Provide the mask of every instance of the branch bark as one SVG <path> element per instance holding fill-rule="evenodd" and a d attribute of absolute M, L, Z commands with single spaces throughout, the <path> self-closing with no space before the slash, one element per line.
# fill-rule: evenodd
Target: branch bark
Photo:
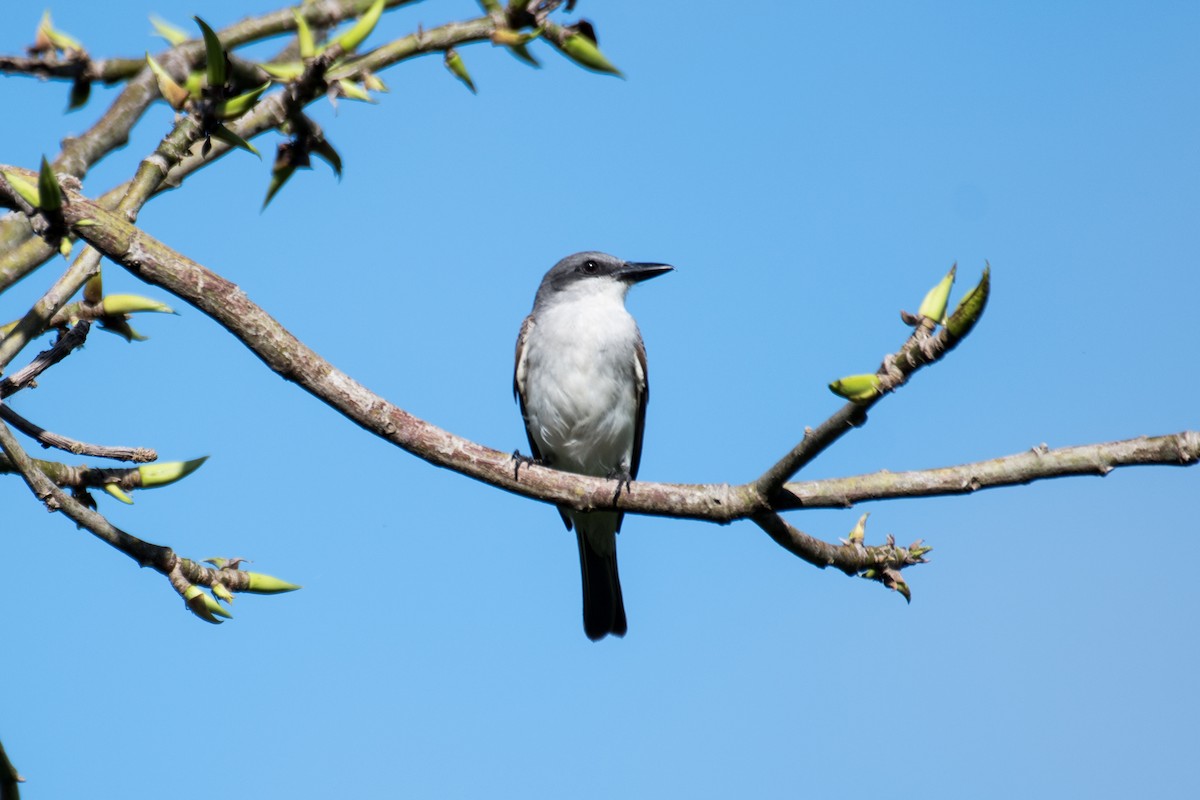
<path fill-rule="evenodd" d="M 128 141 L 129 133 L 151 103 L 159 97 L 156 80 L 148 68 L 143 68 L 129 80 L 125 88 L 99 121 L 83 134 L 63 140 L 61 153 L 51 162 L 54 170 L 82 178 L 93 164 Z M 218 36 L 228 49 L 297 29 L 291 7 L 247 19 L 218 31 Z M 361 0 L 321 0 L 302 5 L 298 10 L 312 26 L 329 27 L 360 14 L 366 8 Z M 198 40 L 189 40 L 156 55 L 156 60 L 171 73 L 180 77 L 199 64 L 204 56 L 204 44 Z M 31 234 L 28 224 L 20 215 L 0 220 L 0 249 L 7 250 L 23 243 Z M 388 0 L 387 7 L 394 8 L 412 3 L 416 0 Z"/>
<path fill-rule="evenodd" d="M 68 142 L 54 163 L 56 171 L 74 175 L 126 140 L 130 128 L 159 93 L 149 70 L 133 79 L 101 121 L 78 140 L 88 146 L 75 160 L 68 159 Z M 339 67 L 338 74 L 352 75 L 367 72 L 377 72 L 409 58 L 473 42 L 488 41 L 495 32 L 497 23 L 489 16 L 462 23 L 453 23 L 405 36 L 354 59 L 351 64 Z M 52 257 L 54 249 L 33 235 L 25 216 L 17 214 L 0 219 L 0 291 Z M 298 99 L 289 92 L 269 94 L 253 110 L 228 126 L 246 141 L 286 123 L 292 110 L 289 106 L 297 101 L 306 105 L 324 96 L 324 90 L 315 90 Z M 230 47 L 296 27 L 290 12 L 281 12 L 235 25 L 220 32 L 221 41 Z M 215 140 L 207 157 L 197 153 L 166 162 L 170 172 L 156 183 L 150 195 L 179 185 L 190 173 L 216 162 L 234 147 Z M 311 25 L 332 25 L 348 16 L 354 0 L 330 1 L 304 6 Z M 198 45 L 189 41 L 156 57 L 166 70 L 182 75 L 201 58 L 202 49 L 181 50 Z M 105 194 L 108 208 L 129 193 L 128 183 Z M 139 82 L 147 84 L 149 95 L 134 91 Z M 388 6 L 402 5 L 414 0 L 393 0 Z"/>
<path fill-rule="evenodd" d="M 14 470 L 20 474 L 34 494 L 52 511 L 59 511 L 108 544 L 131 558 L 142 567 L 148 567 L 167 577 L 169 582 L 197 615 L 211 622 L 216 622 L 211 611 L 216 601 L 191 591 L 196 586 L 221 587 L 229 592 L 277 593 L 298 588 L 255 573 L 240 571 L 237 560 L 223 561 L 217 568 L 205 567 L 189 559 L 179 557 L 171 548 L 147 542 L 113 525 L 104 516 L 62 491 L 22 449 L 6 426 L 0 421 L 0 449 Z M 262 578 L 269 578 L 265 586 Z"/>
<path fill-rule="evenodd" d="M 1104 476 L 1119 467 L 1155 465 L 1190 466 L 1200 461 L 1200 431 L 1185 431 L 1174 434 L 1052 449 L 1042 444 L 1025 452 L 989 460 L 950 467 L 904 472 L 881 471 L 871 474 L 806 482 L 787 483 L 774 499 L 776 509 L 783 510 L 806 508 L 846 508 L 865 501 L 969 494 L 983 489 L 1021 485 L 1045 479 L 1089 475 Z"/>
<path fill-rule="evenodd" d="M 1193 464 L 1200 460 L 1200 432 L 1186 432 L 1171 436 L 1013 456 L 991 462 L 919 473 L 879 473 L 873 476 L 789 484 L 767 496 L 756 485 L 635 483 L 618 496 L 612 481 L 556 471 L 536 465 L 516 467 L 510 454 L 464 439 L 412 415 L 370 391 L 318 355 L 246 296 L 235 284 L 177 252 L 96 203 L 68 189 L 70 202 L 63 206 L 67 221 L 81 238 L 144 281 L 160 287 L 200 310 L 231 333 L 275 372 L 298 385 L 364 429 L 437 466 L 443 467 L 518 495 L 583 511 L 614 508 L 629 512 L 727 523 L 765 513 L 805 507 L 842 507 L 875 497 L 927 496 L 958 493 L 1072 474 L 1095 474 L 1130 464 Z"/>
<path fill-rule="evenodd" d="M 914 333 L 874 374 L 876 393 L 847 403 L 753 482 L 744 485 L 635 483 L 623 492 L 611 481 L 515 463 L 508 453 L 484 447 L 417 418 L 365 388 L 303 344 L 232 283 L 144 233 L 132 224 L 149 197 L 218 159 L 230 146 L 216 141 L 206 157 L 188 151 L 199 135 L 195 119 L 185 115 L 155 152 L 142 161 L 134 178 L 96 202 L 81 195 L 77 181 L 62 180 L 68 201 L 60 212 L 73 233 L 91 245 L 0 344 L 0 368 L 45 328 L 54 315 L 97 271 L 101 254 L 192 305 L 224 327 L 272 369 L 367 430 L 428 462 L 525 497 L 584 511 L 610 509 L 723 523 L 750 518 L 786 549 L 814 565 L 872 577 L 909 596 L 899 570 L 922 561 L 926 547 L 866 546 L 858 538 L 839 546 L 812 537 L 783 520 L 779 512 L 799 508 L 844 507 L 869 500 L 956 494 L 1068 475 L 1099 474 L 1134 464 L 1193 464 L 1200 460 L 1200 432 L 1052 450 L 1044 448 L 980 463 L 903 473 L 886 473 L 808 482 L 787 482 L 848 430 L 865 423 L 867 410 L 921 368 L 940 359 L 969 332 L 986 298 L 986 272 L 981 301 L 968 322 L 956 325 L 957 312 L 939 329 L 932 319 L 916 316 Z M 120 470 L 87 470 L 31 460 L 0 421 L 0 441 L 11 469 L 20 473 L 37 496 L 113 546 L 163 573 L 195 610 L 194 584 L 240 586 L 247 580 L 202 567 L 118 529 L 54 485 L 86 486 L 113 482 Z M 68 176 L 83 176 L 94 162 L 121 144 L 159 91 L 148 69 L 133 70 L 133 62 L 84 60 L 61 68 L 28 60 L 0 59 L 0 69 L 79 80 L 129 79 L 126 88 L 97 124 L 83 136 L 65 142 L 54 167 Z M 502 28 L 516 24 L 534 26 L 559 3 L 543 3 L 532 17 L 531 5 L 513 1 L 503 13 L 495 3 L 482 3 L 488 15 L 405 36 L 334 67 L 332 78 L 359 78 L 414 56 L 492 38 Z M 0 289 L 23 276 L 54 249 L 32 237 L 47 222 L 0 180 L 0 203 L 30 213 L 36 225 L 17 214 L 0 221 Z M 303 106 L 324 94 L 324 68 L 339 53 L 327 51 L 326 62 L 310 61 L 308 79 L 293 82 L 285 92 L 271 94 L 229 127 L 245 140 L 296 120 Z M 296 28 L 292 9 L 283 9 L 225 28 L 219 35 L 227 48 Z M 361 12 L 363 0 L 318 0 L 299 9 L 313 26 L 328 26 Z M 156 59 L 177 77 L 199 64 L 204 49 L 194 39 L 167 50 Z M 46 434 L 4 407 L 3 417 L 48 442 Z M 98 278 L 84 295 L 92 303 L 99 290 Z M 390 0 L 389 7 L 412 1 Z"/>

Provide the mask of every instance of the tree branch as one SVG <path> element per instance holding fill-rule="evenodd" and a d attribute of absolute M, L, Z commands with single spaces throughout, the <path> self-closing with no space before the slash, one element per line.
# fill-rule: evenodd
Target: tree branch
<path fill-rule="evenodd" d="M 107 84 L 116 83 L 133 77 L 145 67 L 145 59 L 110 58 L 106 59 L 72 58 L 23 57 L 0 55 L 0 72 L 12 75 L 23 75 L 45 79 L 53 79 L 97 81 Z"/>
<path fill-rule="evenodd" d="M 404 37 L 370 52 L 339 68 L 339 73 L 351 75 L 378 71 L 412 57 L 468 43 L 488 40 L 496 30 L 495 23 L 486 17 L 463 23 L 453 23 Z M 53 256 L 54 250 L 39 239 L 28 239 L 32 232 L 26 219 L 19 214 L 0 219 L 0 291 Z M 111 128 L 134 124 L 150 102 L 158 97 L 158 88 L 148 69 L 132 81 L 102 120 L 80 139 L 95 142 L 88 157 L 98 158 L 108 151 L 113 135 L 104 133 Z M 306 105 L 326 96 L 323 87 L 312 85 L 304 96 L 297 98 L 290 92 L 277 92 L 266 97 L 248 113 L 228 126 L 243 139 L 249 140 L 286 122 L 296 101 Z M 296 28 L 294 18 L 285 10 L 227 28 L 220 33 L 221 40 L 229 47 L 264 36 Z M 181 184 L 187 175 L 218 160 L 233 148 L 222 141 L 214 141 L 206 157 L 198 153 L 168 162 L 169 174 L 155 185 L 152 194 Z M 352 0 L 337 1 L 303 6 L 311 24 L 332 25 L 345 18 L 347 7 L 353 5 Z M 201 57 L 202 49 L 180 56 L 181 48 L 196 44 L 189 42 L 167 51 L 156 59 L 170 72 L 182 75 Z M 128 183 L 106 193 L 105 198 L 124 197 L 128 190 Z M 139 81 L 150 87 L 148 97 L 131 93 Z M 70 171 L 63 168 L 65 154 L 54 161 L 56 171 Z M 398 0 L 388 4 L 394 7 L 414 0 Z M 123 111 L 114 111 L 124 99 Z M 100 127 L 108 119 L 107 127 Z"/>
<path fill-rule="evenodd" d="M 90 247 L 83 250 L 68 270 L 0 342 L 0 369 L 7 365 L 28 343 L 45 331 L 54 316 L 86 282 L 99 273 L 100 252 Z M 116 211 L 132 222 L 142 207 L 164 182 L 171 167 L 185 155 L 190 145 L 199 135 L 197 123 L 190 117 L 182 117 L 152 153 L 141 161 L 133 179 L 125 185 L 124 194 L 116 205 Z M 75 188 L 79 181 L 73 179 L 62 182 L 65 189 Z"/>
<path fill-rule="evenodd" d="M 1153 465 L 1189 466 L 1200 462 L 1200 431 L 1184 431 L 1175 434 L 1069 447 L 1051 450 L 1044 444 L 1025 452 L 985 461 L 950 467 L 896 473 L 885 471 L 864 475 L 786 484 L 774 498 L 774 507 L 779 510 L 806 508 L 847 508 L 857 503 L 876 500 L 969 494 L 982 489 L 1021 485 L 1045 479 L 1089 475 L 1105 476 L 1117 467 Z"/>
<path fill-rule="evenodd" d="M 0 405 L 0 418 L 18 430 L 36 440 L 45 448 L 52 448 L 78 455 L 90 456 L 143 463 L 155 461 L 158 457 L 156 451 L 150 448 L 99 445 L 80 441 L 46 430 L 24 418 L 7 405 Z M 0 465 L 0 471 L 4 471 L 3 465 Z"/>
<path fill-rule="evenodd" d="M 636 483 L 617 497 L 612 481 L 558 471 L 535 465 L 515 467 L 510 455 L 463 439 L 412 415 L 371 392 L 321 358 L 251 300 L 236 285 L 178 253 L 121 218 L 76 193 L 68 191 L 71 201 L 63 208 L 71 225 L 87 219 L 89 223 L 74 230 L 111 260 L 121 264 L 143 281 L 159 286 L 202 311 L 242 342 L 276 373 L 298 385 L 364 429 L 429 462 L 519 495 L 584 511 L 611 508 L 636 513 L 669 516 L 725 523 L 770 511 L 802 507 L 841 505 L 867 498 L 863 493 L 851 494 L 845 483 L 837 485 L 836 502 L 821 500 L 826 481 L 789 485 L 767 499 L 754 485 Z M 1195 463 L 1197 433 L 1179 434 L 1179 446 L 1165 445 L 1137 451 L 1142 459 L 1163 459 L 1152 463 Z M 1009 471 L 1006 478 L 998 473 L 980 473 L 980 487 L 1025 482 L 1026 474 Z M 1044 456 L 1022 463 L 1022 470 L 1055 463 Z M 1123 466 L 1133 449 L 1113 458 L 1111 466 Z M 895 476 L 886 474 L 876 482 L 887 485 Z M 947 478 L 945 493 L 959 492 Z M 1035 474 L 1032 479 L 1055 476 L 1048 471 Z M 1107 446 L 1096 445 L 1098 453 Z"/>
<path fill-rule="evenodd" d="M 124 145 L 132 128 L 159 94 L 156 79 L 147 67 L 132 78 L 101 119 L 82 135 L 63 140 L 61 153 L 51 162 L 54 170 L 82 178 L 93 164 L 113 150 Z M 244 20 L 219 31 L 218 35 L 227 49 L 297 29 L 291 7 Z M 360 14 L 365 7 L 362 0 L 324 0 L 315 3 L 305 4 L 298 9 L 311 25 L 329 27 Z M 204 56 L 203 42 L 196 40 L 189 40 L 156 55 L 156 61 L 173 74 L 182 75 L 199 64 Z M 0 249 L 6 250 L 22 243 L 31 234 L 27 225 L 19 216 L 0 220 Z M 387 7 L 393 8 L 411 3 L 416 0 L 388 0 Z"/>
<path fill-rule="evenodd" d="M 30 385 L 47 369 L 65 358 L 84 343 L 90 328 L 90 322 L 84 320 L 61 335 L 51 348 L 40 353 L 25 367 L 9 376 L 0 380 L 0 399 L 6 398 Z"/>
<path fill-rule="evenodd" d="M 342 77 L 378 72 L 405 60 L 428 53 L 441 51 L 457 46 L 474 42 L 489 41 L 496 28 L 490 17 L 482 17 L 467 22 L 451 23 L 400 38 L 356 58 L 349 63 L 337 66 L 337 76 Z M 265 97 L 250 111 L 228 126 L 238 135 L 248 141 L 265 132 L 277 128 L 288 120 L 296 99 L 289 96 L 290 92 L 276 92 Z M 213 141 L 211 151 L 205 157 L 197 153 L 188 156 L 172 169 L 167 179 L 168 185 L 176 185 L 185 176 L 218 159 L 235 148 L 225 142 Z M 324 97 L 325 91 L 308 91 L 307 97 L 297 98 L 305 105 Z"/>
<path fill-rule="evenodd" d="M 61 511 L 74 521 L 110 545 L 134 559 L 141 566 L 152 566 L 164 574 L 172 567 L 175 556 L 170 549 L 148 543 L 113 526 L 106 518 L 64 493 L 21 448 L 6 425 L 0 422 L 0 448 L 13 466 L 20 474 L 36 497 L 52 511 Z"/>
<path fill-rule="evenodd" d="M 822 569 L 832 566 L 849 575 L 856 575 L 875 580 L 900 593 L 910 602 L 911 594 L 899 572 L 906 567 L 928 562 L 924 557 L 932 548 L 923 545 L 919 540 L 908 547 L 897 546 L 890 535 L 883 546 L 866 546 L 859 541 L 848 540 L 839 545 L 833 545 L 812 537 L 791 525 L 774 512 L 761 512 L 751 518 L 778 544 L 807 562 Z"/>
<path fill-rule="evenodd" d="M 912 374 L 923 367 L 935 363 L 952 350 L 973 328 L 984 310 L 990 290 L 990 267 L 987 267 L 979 285 L 967 295 L 947 321 L 933 333 L 936 323 L 927 318 L 901 314 L 915 323 L 915 329 L 899 351 L 886 357 L 875 373 L 876 388 L 872 396 L 849 402 L 816 429 L 807 429 L 803 440 L 760 477 L 755 483 L 756 490 L 764 496 L 773 496 L 785 482 L 850 430 L 865 423 L 868 410 L 886 395 L 902 386 Z"/>
<path fill-rule="evenodd" d="M 290 591 L 298 587 L 267 576 L 238 569 L 238 560 L 220 560 L 216 568 L 205 567 L 191 560 L 177 556 L 171 548 L 149 543 L 112 525 L 105 517 L 63 492 L 21 448 L 6 425 L 0 422 L 0 449 L 34 494 L 51 511 L 60 511 L 79 525 L 144 567 L 149 567 L 164 575 L 194 613 L 210 622 L 217 622 L 213 613 L 229 616 L 227 612 L 215 610 L 216 602 L 209 596 L 192 590 L 198 585 L 212 587 L 216 596 L 232 599 L 228 592 L 275 593 Z"/>

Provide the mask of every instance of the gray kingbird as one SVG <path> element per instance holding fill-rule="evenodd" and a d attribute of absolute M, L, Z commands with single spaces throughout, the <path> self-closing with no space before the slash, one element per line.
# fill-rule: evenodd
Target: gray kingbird
<path fill-rule="evenodd" d="M 628 482 L 637 476 L 641 453 L 648 392 L 646 352 L 636 323 L 625 307 L 625 297 L 632 284 L 672 271 L 673 267 L 655 263 L 633 263 L 599 252 L 582 252 L 564 258 L 546 273 L 535 296 L 533 309 L 521 327 L 516 347 L 514 392 L 521 409 L 533 458 L 548 466 L 565 471 Z M 568 530 L 576 529 L 582 574 L 584 630 L 589 639 L 599 640 L 608 634 L 622 636 L 628 631 L 616 559 L 616 533 L 620 530 L 623 514 L 613 511 L 578 512 L 560 506 L 559 511 Z"/>

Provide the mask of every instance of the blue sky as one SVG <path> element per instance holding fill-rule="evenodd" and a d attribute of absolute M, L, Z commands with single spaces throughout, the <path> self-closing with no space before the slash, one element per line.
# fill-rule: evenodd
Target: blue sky
<path fill-rule="evenodd" d="M 869 509 L 868 538 L 929 541 L 933 563 L 911 570 L 912 605 L 873 584 L 811 569 L 753 527 L 630 517 L 618 542 L 630 635 L 594 645 L 582 636 L 576 546 L 553 510 L 429 466 L 362 432 L 267 369 L 196 310 L 182 306 L 180 316 L 137 320 L 151 341 L 133 346 L 101 333 L 12 404 L 42 426 L 94 442 L 155 446 L 165 460 L 211 455 L 206 467 L 174 488 L 139 493 L 132 508 L 99 498 L 114 523 L 190 557 L 237 556 L 306 587 L 286 597 L 239 597 L 233 622 L 213 628 L 190 617 L 164 580 L 40 509 L 17 480 L 2 481 L 5 637 L 0 733 L 33 798 L 207 796 L 231 786 L 254 797 L 835 797 L 1188 796 L 1196 744 L 1196 595 L 1190 556 L 1199 510 L 1197 469 L 1145 468 L 948 499 L 880 503 L 790 516 L 795 525 L 832 541 Z M 586 73 L 537 43 L 538 72 L 485 44 L 462 49 L 480 92 L 473 97 L 431 56 L 390 69 L 381 103 L 312 107 L 347 164 L 340 183 L 319 164 L 259 213 L 270 163 L 235 154 L 148 205 L 143 228 L 229 278 L 338 367 L 418 416 L 500 450 L 526 446 L 511 390 L 512 345 L 542 273 L 564 254 L 594 248 L 678 268 L 629 295 L 650 352 L 652 389 L 641 477 L 663 481 L 749 481 L 840 405 L 827 382 L 872 368 L 906 336 L 899 319 L 956 260 L 964 286 L 991 260 L 995 291 L 982 325 L 946 362 L 921 374 L 805 472 L 808 478 L 940 466 L 1023 451 L 1199 428 L 1196 330 L 1200 7 L 1193 3 L 1054 3 L 660 4 L 579 2 L 627 81 Z M 271 2 L 56 3 L 55 20 L 101 57 L 157 50 L 146 16 L 155 12 L 181 25 L 197 13 L 217 27 L 274 7 Z M 115 94 L 98 87 L 87 109 L 64 115 L 68 86 L 5 77 L 0 95 L 19 120 L 0 129 L 0 162 L 28 165 L 92 124 Z M 130 141 L 90 173 L 84 189 L 98 194 L 124 178 L 171 126 L 171 111 L 157 104 Z M 371 42 L 476 14 L 475 2 L 427 2 L 386 15 Z M 18 317 L 62 267 L 54 262 L 0 298 L 0 317 Z M 10 13 L 0 48 L 12 54 L 30 42 L 41 6 Z M 109 264 L 106 287 L 163 297 Z"/>

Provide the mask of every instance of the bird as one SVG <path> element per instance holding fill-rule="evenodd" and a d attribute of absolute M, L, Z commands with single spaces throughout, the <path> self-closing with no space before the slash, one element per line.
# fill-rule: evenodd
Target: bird
<path fill-rule="evenodd" d="M 637 324 L 624 305 L 630 286 L 674 270 L 671 265 L 656 263 L 630 262 L 602 252 L 588 251 L 567 256 L 547 271 L 538 288 L 531 313 L 524 319 L 516 344 L 513 392 L 521 411 L 533 460 L 546 466 L 575 473 L 618 480 L 618 490 L 638 474 L 649 393 L 645 347 Z M 625 636 L 627 623 L 617 565 L 616 540 L 624 515 L 617 511 L 579 511 L 559 506 L 559 512 L 568 530 L 576 530 L 582 578 L 584 634 L 594 642 L 608 635 Z"/>

